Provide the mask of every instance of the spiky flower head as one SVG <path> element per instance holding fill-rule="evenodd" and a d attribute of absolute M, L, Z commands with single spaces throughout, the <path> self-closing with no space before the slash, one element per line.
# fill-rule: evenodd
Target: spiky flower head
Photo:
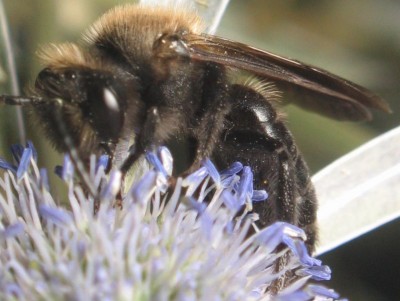
<path fill-rule="evenodd" d="M 46 170 L 37 168 L 35 149 L 29 144 L 25 148 L 20 146 L 12 147 L 16 166 L 0 159 L 0 167 L 6 170 L 0 182 L 0 300 L 11 300 L 208 300 L 332 300 L 339 297 L 335 292 L 319 285 L 309 283 L 309 279 L 324 280 L 330 279 L 330 269 L 308 255 L 304 243 L 305 235 L 302 230 L 283 222 L 278 222 L 249 236 L 249 231 L 257 217 L 247 211 L 255 201 L 268 201 L 266 191 L 253 191 L 251 170 L 238 162 L 220 174 L 208 159 L 200 169 L 184 178 L 178 178 L 172 188 L 169 182 L 172 171 L 172 157 L 166 148 L 160 148 L 157 154 L 149 153 L 147 159 L 153 167 L 131 186 L 123 200 L 123 209 L 114 206 L 121 179 L 116 171 L 109 176 L 105 175 L 106 157 L 91 163 L 90 178 L 99 195 L 94 198 L 87 195 L 74 177 L 73 167 L 67 156 L 58 172 L 68 185 L 67 206 L 58 205 L 50 192 Z M 288 272 L 294 277 L 282 287 L 278 285 Z M 286 263 L 283 268 L 277 270 L 277 262 L 283 258 Z M 99 210 L 95 210 L 95 202 L 100 202 Z"/>

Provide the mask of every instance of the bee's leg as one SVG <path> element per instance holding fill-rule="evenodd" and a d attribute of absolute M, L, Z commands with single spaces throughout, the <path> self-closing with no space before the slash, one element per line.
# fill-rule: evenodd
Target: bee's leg
<path fill-rule="evenodd" d="M 156 129 L 160 127 L 161 125 L 160 113 L 157 107 L 152 107 L 147 110 L 146 118 L 139 134 L 136 136 L 134 145 L 131 148 L 128 155 L 124 160 L 121 165 L 119 169 L 124 177 L 126 174 L 140 157 L 147 151 L 154 149 L 154 147 L 163 143 L 159 139 L 156 134 L 157 133 Z"/>
<path fill-rule="evenodd" d="M 272 148 L 271 159 L 265 161 L 270 163 L 269 164 L 255 167 L 255 172 L 262 175 L 258 182 L 265 183 L 265 186 L 257 187 L 258 188 L 266 188 L 271 196 L 267 202 L 269 202 L 273 212 L 269 212 L 262 207 L 266 206 L 262 202 L 254 204 L 254 210 L 260 215 L 259 226 L 263 228 L 267 226 L 274 220 L 288 222 L 292 224 L 296 224 L 297 216 L 297 207 L 296 200 L 297 188 L 295 184 L 295 178 L 293 162 L 285 144 L 278 138 L 266 135 L 266 140 Z M 263 168 L 269 171 L 267 172 L 259 170 L 262 168 Z"/>
<path fill-rule="evenodd" d="M 254 211 L 260 215 L 259 226 L 263 228 L 275 220 L 288 222 L 301 228 L 306 232 L 307 238 L 306 244 L 308 251 L 312 253 L 315 249 L 316 235 L 316 218 L 317 204 L 315 192 L 310 177 L 308 168 L 302 156 L 293 142 L 290 133 L 286 127 L 282 122 L 278 122 L 269 129 L 272 135 L 266 134 L 267 141 L 269 145 L 273 149 L 271 153 L 260 154 L 254 172 L 259 175 L 258 182 L 255 186 L 258 189 L 266 189 L 270 195 L 270 199 L 266 203 L 262 202 L 254 204 Z M 263 162 L 269 162 L 265 165 Z"/>
<path fill-rule="evenodd" d="M 192 103 L 192 108 L 194 112 L 194 118 L 191 118 L 189 128 L 182 131 L 188 133 L 197 143 L 194 152 L 190 154 L 192 161 L 190 165 L 183 174 L 184 175 L 193 171 L 199 167 L 203 159 L 210 156 L 219 138 L 224 126 L 224 117 L 230 110 L 231 98 L 229 94 L 230 84 L 227 76 L 225 67 L 214 63 L 199 63 L 192 60 L 182 34 L 167 34 L 162 35 L 154 42 L 152 51 L 154 59 L 153 67 L 157 72 L 159 78 L 168 79 L 174 78 L 180 85 L 187 84 L 187 89 L 192 91 L 192 93 L 197 93 L 195 97 L 186 95 L 184 100 Z M 175 70 L 185 70 L 188 72 L 185 76 Z M 199 75 L 195 78 L 191 77 L 194 73 Z M 202 69 L 201 73 L 198 73 L 196 69 Z M 186 112 L 180 112 L 180 114 L 186 114 Z M 195 103 L 192 99 L 196 99 Z"/>
<path fill-rule="evenodd" d="M 225 117 L 231 109 L 231 98 L 229 93 L 229 89 L 224 68 L 211 64 L 205 68 L 207 76 L 204 83 L 203 94 L 203 108 L 207 108 L 197 119 L 197 125 L 194 130 L 194 137 L 197 142 L 194 158 L 191 165 L 184 174 L 192 172 L 198 168 L 204 158 L 210 157 L 217 143 L 219 142 L 224 126 Z"/>
<path fill-rule="evenodd" d="M 310 177 L 308 168 L 302 156 L 298 156 L 295 166 L 296 176 L 296 185 L 299 189 L 300 198 L 301 200 L 298 206 L 298 226 L 304 230 L 306 234 L 307 238 L 306 245 L 309 252 L 311 253 L 315 251 L 315 246 L 318 240 L 317 233 L 318 231 L 316 222 L 317 216 L 317 199 L 314 187 Z"/>
<path fill-rule="evenodd" d="M 276 213 L 277 220 L 282 220 L 293 224 L 301 228 L 306 232 L 307 238 L 306 245 L 309 252 L 312 253 L 315 249 L 315 245 L 317 237 L 316 220 L 317 202 L 315 192 L 310 176 L 309 170 L 293 139 L 292 135 L 286 126 L 282 121 L 277 121 L 272 125 L 267 126 L 271 128 L 265 132 L 270 132 L 271 136 L 267 135 L 271 142 L 275 147 L 274 153 L 277 157 L 277 179 L 275 187 L 276 191 Z"/>
<path fill-rule="evenodd" d="M 277 145 L 281 144 L 282 148 L 278 148 L 275 150 L 277 157 L 277 163 L 278 165 L 276 170 L 278 179 L 276 186 L 276 198 L 274 203 L 276 219 L 288 222 L 297 226 L 305 231 L 307 239 L 305 243 L 310 255 L 315 249 L 316 238 L 317 234 L 316 229 L 316 214 L 317 206 L 314 188 L 311 182 L 308 169 L 302 156 L 298 154 L 293 157 L 291 153 L 284 145 L 288 146 L 284 140 L 278 141 Z M 297 277 L 293 271 L 288 271 L 271 284 L 269 288 L 270 292 L 274 294 L 296 281 Z M 289 262 L 291 257 L 290 253 L 286 253 L 276 262 L 275 267 L 276 272 L 283 271 Z M 262 224 L 264 219 L 262 212 L 260 218 Z M 255 206 L 255 211 L 257 211 L 257 206 L 262 205 L 258 202 Z M 284 132 L 289 132 L 285 127 Z M 293 142 L 289 141 L 289 145 Z M 283 133 L 282 137 L 286 136 Z M 278 137 L 280 131 L 278 130 Z"/>
<path fill-rule="evenodd" d="M 118 169 L 121 173 L 121 185 L 118 192 L 116 196 L 116 201 L 115 206 L 121 209 L 123 208 L 123 200 L 125 177 L 129 171 L 146 151 L 153 145 L 152 140 L 154 136 L 154 131 L 155 127 L 159 122 L 159 114 L 157 108 L 153 107 L 148 110 L 146 119 L 140 132 L 135 138 L 134 143 L 130 148 L 128 154 L 124 159 Z"/>

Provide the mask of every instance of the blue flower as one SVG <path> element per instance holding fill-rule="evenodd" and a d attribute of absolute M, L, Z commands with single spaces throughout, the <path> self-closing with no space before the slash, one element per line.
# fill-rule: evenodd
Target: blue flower
<path fill-rule="evenodd" d="M 68 206 L 58 206 L 50 192 L 45 170 L 38 171 L 35 152 L 31 143 L 24 147 L 13 147 L 16 166 L 0 159 L 0 168 L 7 170 L 0 182 L 0 261 L 3 268 L 0 272 L 0 300 L 42 300 L 46 299 L 69 300 L 271 300 L 333 300 L 339 298 L 335 292 L 319 285 L 307 283 L 309 279 L 328 280 L 331 270 L 306 252 L 304 231 L 288 223 L 278 222 L 249 236 L 249 230 L 257 218 L 251 211 L 251 202 L 268 200 L 266 191 L 253 191 L 253 177 L 251 169 L 237 162 L 220 174 L 210 160 L 205 160 L 202 167 L 188 176 L 171 181 L 173 158 L 166 148 L 161 148 L 155 153 L 148 153 L 146 156 L 152 168 L 128 188 L 121 208 L 114 206 L 116 197 L 121 187 L 121 174 L 116 170 L 106 176 L 107 158 L 91 161 L 90 178 L 101 199 L 100 207 L 94 215 L 95 199 L 87 196 L 74 178 L 72 162 L 66 156 L 63 166 L 56 170 L 68 184 Z M 284 287 L 276 290 L 276 295 L 272 296 L 270 286 L 285 278 L 289 270 L 295 277 Z M 276 273 L 276 262 L 284 257 L 286 264 Z"/>

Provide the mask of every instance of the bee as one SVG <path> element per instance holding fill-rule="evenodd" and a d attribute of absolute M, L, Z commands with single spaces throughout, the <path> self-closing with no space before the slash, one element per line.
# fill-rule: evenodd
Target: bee
<path fill-rule="evenodd" d="M 80 43 L 67 43 L 48 46 L 42 49 L 40 55 L 45 67 L 38 75 L 30 97 L 3 96 L 2 101 L 9 104 L 31 106 L 47 135 L 59 151 L 71 153 L 77 165 L 84 165 L 91 154 L 108 154 L 111 168 L 118 168 L 124 176 L 143 154 L 159 146 L 180 140 L 187 141 L 190 160 L 185 169 L 188 173 L 198 167 L 204 158 L 211 157 L 221 170 L 237 160 L 250 166 L 254 173 L 254 188 L 269 191 L 269 201 L 255 204 L 254 211 L 259 214 L 258 226 L 264 227 L 278 220 L 288 222 L 305 229 L 309 251 L 313 251 L 317 237 L 316 222 L 317 201 L 308 168 L 281 116 L 276 109 L 280 91 L 286 92 L 299 106 L 339 120 L 367 120 L 371 118 L 370 108 L 390 112 L 385 101 L 366 89 L 321 69 L 231 40 L 203 33 L 201 20 L 197 15 L 176 9 L 123 5 L 115 8 L 105 14 L 88 29 Z M 249 81 L 235 75 L 242 72 L 251 74 Z"/>

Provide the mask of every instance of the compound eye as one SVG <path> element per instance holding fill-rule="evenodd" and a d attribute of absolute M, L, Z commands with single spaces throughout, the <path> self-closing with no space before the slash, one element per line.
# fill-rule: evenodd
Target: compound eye
<path fill-rule="evenodd" d="M 46 69 L 41 70 L 37 77 L 37 81 L 45 81 L 49 79 L 50 78 L 54 80 L 56 79 L 56 75 L 54 71 L 53 70 L 49 68 L 44 68 Z"/>

